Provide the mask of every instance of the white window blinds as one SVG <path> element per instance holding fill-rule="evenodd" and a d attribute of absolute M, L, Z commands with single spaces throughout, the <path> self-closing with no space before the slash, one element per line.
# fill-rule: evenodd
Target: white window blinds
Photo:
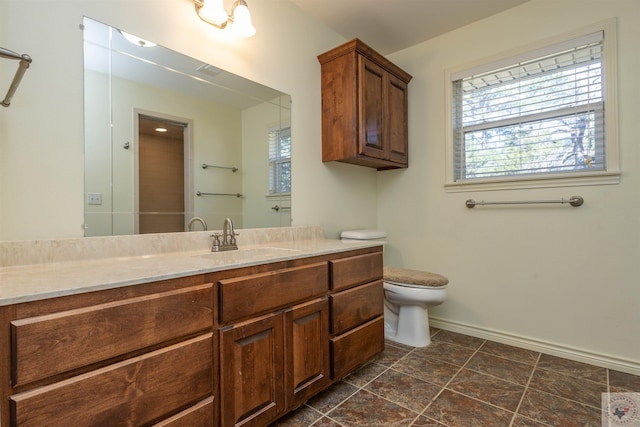
<path fill-rule="evenodd" d="M 604 170 L 606 165 L 604 123 L 603 32 L 600 31 L 581 38 L 491 64 L 487 64 L 452 76 L 453 101 L 452 105 L 454 170 L 454 181 L 461 182 L 487 178 Z"/>
<path fill-rule="evenodd" d="M 269 195 L 286 194 L 291 193 L 291 130 L 289 126 L 286 128 L 277 128 L 269 131 L 269 190 Z"/>

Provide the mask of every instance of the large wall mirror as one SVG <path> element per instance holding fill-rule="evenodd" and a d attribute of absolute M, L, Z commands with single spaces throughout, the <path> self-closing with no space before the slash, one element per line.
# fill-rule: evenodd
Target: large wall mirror
<path fill-rule="evenodd" d="M 179 231 L 202 230 L 202 222 L 192 220 L 195 216 L 207 223 L 209 229 L 221 229 L 225 217 L 232 218 L 237 229 L 291 225 L 290 197 L 291 181 L 291 100 L 289 95 L 253 82 L 96 21 L 84 18 L 85 202 L 85 236 L 100 236 Z"/>

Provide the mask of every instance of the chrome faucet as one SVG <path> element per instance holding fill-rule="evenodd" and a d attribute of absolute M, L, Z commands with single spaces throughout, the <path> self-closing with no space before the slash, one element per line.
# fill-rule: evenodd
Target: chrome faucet
<path fill-rule="evenodd" d="M 189 222 L 187 227 L 189 232 L 193 231 L 192 230 L 192 226 L 194 222 L 199 222 L 202 224 L 203 230 L 203 231 L 207 231 L 208 228 L 205 220 L 199 217 L 193 217 Z"/>
<path fill-rule="evenodd" d="M 225 218 L 223 225 L 223 244 L 236 245 L 235 233 L 232 220 L 229 218 Z M 237 245 L 236 247 L 235 249 L 237 249 Z"/>
<path fill-rule="evenodd" d="M 223 225 L 223 234 L 215 233 L 210 236 L 213 237 L 212 251 L 215 252 L 221 251 L 236 250 L 238 249 L 237 245 L 236 240 L 237 233 L 235 233 L 232 220 L 229 218 L 225 218 Z M 222 242 L 220 242 L 220 237 L 222 237 Z"/>

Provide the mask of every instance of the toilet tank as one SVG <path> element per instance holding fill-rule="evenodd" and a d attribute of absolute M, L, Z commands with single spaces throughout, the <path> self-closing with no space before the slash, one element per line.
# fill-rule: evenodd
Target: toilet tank
<path fill-rule="evenodd" d="M 361 229 L 359 230 L 353 230 L 343 231 L 341 234 L 341 240 L 345 242 L 362 241 L 377 241 L 381 243 L 386 243 L 387 233 L 381 230 L 369 229 Z"/>

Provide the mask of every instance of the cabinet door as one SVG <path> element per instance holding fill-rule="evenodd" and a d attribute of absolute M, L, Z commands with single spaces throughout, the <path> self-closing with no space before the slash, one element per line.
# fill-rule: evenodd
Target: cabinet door
<path fill-rule="evenodd" d="M 284 408 L 283 371 L 283 315 L 281 312 L 264 316 L 221 330 L 220 351 L 221 410 L 221 423 L 222 427 L 239 425 L 248 426 L 259 426 L 266 425 L 277 417 Z"/>
<path fill-rule="evenodd" d="M 309 397 L 323 389 L 330 383 L 329 334 L 329 315 L 328 302 L 327 297 L 299 305 L 285 312 L 285 367 L 287 368 L 286 381 L 287 407 L 294 408 L 304 403 Z"/>
<path fill-rule="evenodd" d="M 358 56 L 359 66 L 359 86 L 360 106 L 359 113 L 360 129 L 359 154 L 380 159 L 388 159 L 388 145 L 386 142 L 386 130 L 384 112 L 383 106 L 386 102 L 385 87 L 387 84 L 387 73 L 379 66 L 362 56 Z"/>
<path fill-rule="evenodd" d="M 388 158 L 392 161 L 404 164 L 408 164 L 408 84 L 391 74 L 389 76 L 387 109 L 386 113 L 388 129 Z"/>

